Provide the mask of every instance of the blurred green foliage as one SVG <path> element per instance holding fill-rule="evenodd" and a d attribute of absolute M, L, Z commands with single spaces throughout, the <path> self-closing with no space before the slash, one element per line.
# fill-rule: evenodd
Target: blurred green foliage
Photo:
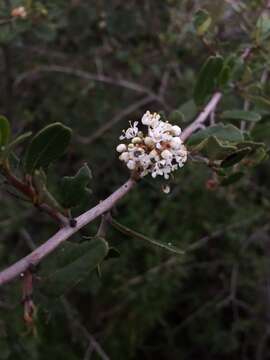
<path fill-rule="evenodd" d="M 168 196 L 162 193 L 162 181 L 145 178 L 113 211 L 113 217 L 125 226 L 166 245 L 164 249 L 126 235 L 111 226 L 104 242 L 92 244 L 85 238 L 96 234 L 99 223 L 90 224 L 71 239 L 69 255 L 74 251 L 73 259 L 57 272 L 67 280 L 60 281 L 66 295 L 56 297 L 46 296 L 56 283 L 55 258 L 49 258 L 36 269 L 33 296 L 36 308 L 34 325 L 29 328 L 24 323 L 20 280 L 0 288 L 0 359 L 60 359 L 70 360 L 107 358 L 114 359 L 267 359 L 269 348 L 269 265 L 269 223 L 270 195 L 268 184 L 270 179 L 268 155 L 270 143 L 269 31 L 270 17 L 269 2 L 263 0 L 241 1 L 180 0 L 112 1 L 62 0 L 1 0 L 0 5 L 0 113 L 10 120 L 13 137 L 9 137 L 9 129 L 5 120 L 1 121 L 1 161 L 8 159 L 17 176 L 22 174 L 22 159 L 26 157 L 28 176 L 35 168 L 37 151 L 31 152 L 30 132 L 45 135 L 54 123 L 66 133 L 73 129 L 72 141 L 65 153 L 66 144 L 57 141 L 62 157 L 50 165 L 46 174 L 37 169 L 34 182 L 42 191 L 43 200 L 64 211 L 72 207 L 73 217 L 96 204 L 119 186 L 129 176 L 118 160 L 115 150 L 121 130 L 131 121 L 138 120 L 145 110 L 158 111 L 166 118 L 184 128 L 194 119 L 216 90 L 221 91 L 223 96 L 215 114 L 208 122 L 209 127 L 194 134 L 187 144 L 192 155 L 186 166 L 170 181 L 172 191 Z M 19 259 L 51 236 L 58 229 L 48 217 L 18 197 L 1 176 L 0 255 L 1 269 Z M 76 253 L 95 245 L 95 253 L 85 251 L 83 264 L 76 262 Z M 186 250 L 186 255 L 176 255 L 165 250 L 171 245 Z M 12 16 L 12 10 L 24 5 L 26 16 Z M 74 261 L 81 272 L 77 277 L 68 271 Z M 47 167 L 56 157 L 52 153 L 40 166 Z M 97 271 L 89 273 L 96 264 L 105 257 Z M 92 193 L 87 189 L 91 174 L 86 162 L 94 175 L 90 182 Z M 42 146 L 50 140 L 50 136 L 37 144 Z M 45 279 L 51 276 L 52 286 Z M 79 192 L 74 191 L 78 181 Z M 89 259 L 89 269 L 84 269 Z"/>

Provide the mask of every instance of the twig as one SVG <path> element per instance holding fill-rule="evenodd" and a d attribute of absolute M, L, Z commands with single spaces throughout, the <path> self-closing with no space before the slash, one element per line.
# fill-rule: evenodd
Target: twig
<path fill-rule="evenodd" d="M 61 229 L 53 236 L 30 254 L 4 270 L 0 274 L 0 286 L 11 281 L 16 278 L 22 273 L 29 268 L 29 266 L 38 264 L 43 259 L 56 249 L 60 244 L 77 232 L 81 228 L 108 211 L 123 197 L 135 186 L 136 181 L 133 179 L 129 179 L 129 180 L 102 202 L 84 213 L 77 218 L 76 219 L 76 227 L 65 227 Z M 190 135 L 199 128 L 209 115 L 216 107 L 222 96 L 221 92 L 216 92 L 201 114 L 196 118 L 194 122 L 185 129 L 182 134 L 182 139 L 187 140 Z"/>
<path fill-rule="evenodd" d="M 206 121 L 209 115 L 214 111 L 215 111 L 216 107 L 220 101 L 222 97 L 222 93 L 221 92 L 218 92 L 214 93 L 211 99 L 208 103 L 204 109 L 194 121 L 183 131 L 181 135 L 181 138 L 184 142 L 193 133 L 200 128 L 202 124 Z"/>
<path fill-rule="evenodd" d="M 55 209 L 45 203 L 36 203 L 36 191 L 30 182 L 24 182 L 20 179 L 15 176 L 10 170 L 9 166 L 1 166 L 1 171 L 6 178 L 8 184 L 12 185 L 13 187 L 27 197 L 27 199 L 22 198 L 8 190 L 6 191 L 12 196 L 16 197 L 20 200 L 31 202 L 40 210 L 48 214 L 52 219 L 56 221 L 57 224 L 63 227 L 69 224 L 69 220 L 65 216 Z"/>
<path fill-rule="evenodd" d="M 101 217 L 101 222 L 96 235 L 97 237 L 101 237 L 105 238 L 107 231 L 109 227 L 109 219 L 110 215 L 108 212 L 107 214 L 103 214 Z"/>
<path fill-rule="evenodd" d="M 67 239 L 77 232 L 78 230 L 109 210 L 123 197 L 134 187 L 135 183 L 134 179 L 129 179 L 129 180 L 102 202 L 81 215 L 76 219 L 77 223 L 76 227 L 72 228 L 73 227 L 68 226 L 61 229 L 53 236 L 43 244 L 27 256 L 23 258 L 11 266 L 1 272 L 0 273 L 0 286 L 18 277 L 18 276 L 29 268 L 29 266 L 38 264 L 40 261 L 52 252 L 62 243 Z"/>
<path fill-rule="evenodd" d="M 70 224 L 69 219 L 62 214 L 58 211 L 49 206 L 45 203 L 41 203 L 43 204 L 38 204 L 37 207 L 40 210 L 48 214 L 49 216 L 55 220 L 58 225 L 63 226 L 61 227 L 67 226 Z"/>
<path fill-rule="evenodd" d="M 20 232 L 26 243 L 30 250 L 34 250 L 36 249 L 36 245 L 33 240 L 29 233 L 23 228 Z"/>
<path fill-rule="evenodd" d="M 155 98 L 160 100 L 159 96 L 155 94 L 149 89 L 141 85 L 127 80 L 121 79 L 115 79 L 105 75 L 99 74 L 93 74 L 86 71 L 80 70 L 74 68 L 62 66 L 54 65 L 50 65 L 46 66 L 41 66 L 33 70 L 28 71 L 21 74 L 15 79 L 14 86 L 15 88 L 19 86 L 23 81 L 30 77 L 34 77 L 43 73 L 50 73 L 52 72 L 61 73 L 78 77 L 88 80 L 101 82 L 117 86 L 126 88 L 133 91 L 153 96 Z"/>
<path fill-rule="evenodd" d="M 83 336 L 89 341 L 90 345 L 88 346 L 87 353 L 91 352 L 91 348 L 95 350 L 102 360 L 111 360 L 108 356 L 94 337 L 94 336 L 90 334 L 84 325 L 78 320 L 78 316 L 79 315 L 75 314 L 75 311 L 69 302 L 65 297 L 62 297 L 61 299 L 67 314 L 69 320 L 71 325 L 76 329 L 80 331 Z"/>
<path fill-rule="evenodd" d="M 171 69 L 169 68 L 165 70 L 162 77 L 160 86 L 159 91 L 159 96 L 163 99 L 165 95 L 168 84 L 170 77 L 171 73 Z"/>
<path fill-rule="evenodd" d="M 114 116 L 111 120 L 107 122 L 102 126 L 95 132 L 90 136 L 89 137 L 77 136 L 78 139 L 81 143 L 86 144 L 90 144 L 92 143 L 99 138 L 112 127 L 126 117 L 135 111 L 139 108 L 148 104 L 154 101 L 155 99 L 156 98 L 151 95 L 150 95 L 133 103 L 123 110 Z"/>

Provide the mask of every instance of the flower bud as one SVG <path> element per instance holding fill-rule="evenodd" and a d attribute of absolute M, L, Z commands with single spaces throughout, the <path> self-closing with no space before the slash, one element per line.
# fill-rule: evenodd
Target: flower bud
<path fill-rule="evenodd" d="M 187 151 L 184 145 L 183 145 L 176 151 L 177 155 L 178 155 L 182 157 L 186 158 L 187 154 Z"/>
<path fill-rule="evenodd" d="M 182 144 L 182 142 L 180 138 L 178 137 L 174 137 L 170 142 L 171 147 L 176 150 L 180 149 Z"/>
<path fill-rule="evenodd" d="M 124 152 L 124 150 L 125 152 L 127 148 L 125 144 L 120 144 L 116 147 L 116 151 L 120 153 Z"/>
<path fill-rule="evenodd" d="M 130 159 L 127 163 L 127 167 L 131 170 L 134 170 L 136 166 L 136 165 L 135 161 L 131 160 Z"/>
<path fill-rule="evenodd" d="M 163 193 L 168 194 L 170 193 L 170 186 L 168 185 L 164 185 L 162 188 Z"/>
<path fill-rule="evenodd" d="M 129 153 L 127 152 L 123 152 L 119 157 L 120 160 L 126 162 L 129 160 Z"/>
<path fill-rule="evenodd" d="M 156 158 L 158 156 L 158 152 L 154 149 L 149 153 L 150 158 Z"/>
<path fill-rule="evenodd" d="M 142 139 L 139 137 L 134 137 L 131 142 L 133 143 L 131 144 L 138 144 L 142 142 Z"/>
<path fill-rule="evenodd" d="M 161 157 L 166 160 L 166 159 L 170 159 L 172 158 L 172 154 L 169 150 L 165 149 L 167 150 L 163 150 L 161 154 Z"/>
<path fill-rule="evenodd" d="M 153 147 L 155 143 L 154 142 L 152 138 L 148 136 L 144 138 L 144 142 L 146 146 Z"/>
<path fill-rule="evenodd" d="M 174 135 L 176 136 L 180 136 L 181 132 L 181 128 L 179 126 L 175 125 L 173 126 L 172 126 L 171 130 Z"/>

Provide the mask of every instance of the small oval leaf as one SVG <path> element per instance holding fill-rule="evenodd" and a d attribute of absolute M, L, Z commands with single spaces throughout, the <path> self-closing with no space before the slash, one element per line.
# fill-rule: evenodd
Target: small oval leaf
<path fill-rule="evenodd" d="M 59 191 L 60 201 L 62 205 L 66 208 L 70 208 L 80 204 L 87 194 L 88 196 L 90 190 L 87 186 L 92 178 L 92 174 L 87 164 L 80 168 L 80 169 L 75 176 L 71 177 L 65 176 L 61 181 Z"/>
<path fill-rule="evenodd" d="M 229 111 L 224 111 L 221 115 L 221 119 L 241 120 L 253 122 L 256 122 L 261 120 L 261 115 L 257 113 L 252 111 L 236 110 L 227 110 Z"/>
<path fill-rule="evenodd" d="M 24 160 L 24 168 L 27 174 L 32 174 L 35 169 L 43 168 L 47 168 L 49 164 L 61 156 L 66 150 L 71 138 L 71 129 L 67 127 L 60 123 L 54 123 L 44 128 L 38 133 L 34 136 L 27 149 L 26 154 Z"/>
<path fill-rule="evenodd" d="M 66 253 L 63 246 L 62 253 L 62 257 L 58 251 L 58 258 L 57 263 L 61 266 L 54 272 L 53 272 L 46 277 L 42 277 L 42 289 L 47 295 L 54 296 L 59 296 L 70 290 L 89 275 L 104 259 L 108 253 L 109 247 L 107 242 L 101 238 L 93 238 L 95 239 L 78 244 L 73 244 L 67 248 Z"/>
<path fill-rule="evenodd" d="M 209 95 L 215 90 L 218 85 L 218 78 L 220 74 L 223 67 L 223 58 L 218 55 L 216 56 L 210 56 L 203 65 L 200 71 L 195 85 L 194 94 L 194 98 L 195 102 L 199 105 L 203 104 L 207 97 Z"/>
<path fill-rule="evenodd" d="M 240 150 L 236 151 L 225 158 L 221 163 L 221 167 L 225 168 L 233 166 L 238 163 L 247 155 L 251 152 L 251 148 L 247 147 Z"/>

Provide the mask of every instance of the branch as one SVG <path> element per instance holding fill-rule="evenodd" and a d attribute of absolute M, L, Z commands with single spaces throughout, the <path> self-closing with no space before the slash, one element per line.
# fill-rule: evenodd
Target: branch
<path fill-rule="evenodd" d="M 211 99 L 208 103 L 203 110 L 194 121 L 194 122 L 187 127 L 182 133 L 180 138 L 184 141 L 188 139 L 192 134 L 194 132 L 200 128 L 201 126 L 207 119 L 210 114 L 215 111 L 216 108 L 222 97 L 222 93 L 221 92 L 218 92 L 214 93 Z"/>
<path fill-rule="evenodd" d="M 29 266 L 36 265 L 44 258 L 52 252 L 62 243 L 74 234 L 80 229 L 100 216 L 108 211 L 123 197 L 136 185 L 136 180 L 130 179 L 106 199 L 94 207 L 90 209 L 75 219 L 77 223 L 75 227 L 66 226 L 61 229 L 53 236 L 43 244 L 28 255 L 6 269 L 0 272 L 0 286 L 11 281 L 16 278 L 22 273 L 27 270 Z M 183 140 L 187 140 L 192 133 L 196 131 L 207 119 L 210 113 L 214 111 L 222 96 L 221 92 L 216 92 L 204 109 L 195 120 L 195 121 L 184 130 L 181 137 Z"/>
<path fill-rule="evenodd" d="M 154 101 L 155 99 L 156 98 L 151 95 L 150 95 L 133 103 L 123 110 L 114 116 L 111 120 L 107 122 L 103 125 L 95 132 L 90 136 L 88 137 L 81 136 L 77 136 L 77 139 L 83 144 L 88 144 L 88 145 L 92 143 L 99 138 L 106 132 L 109 130 L 120 121 L 141 107 L 146 105 Z"/>
<path fill-rule="evenodd" d="M 53 236 L 47 241 L 27 256 L 23 258 L 11 266 L 1 272 L 0 273 L 0 286 L 11 281 L 16 278 L 22 273 L 28 269 L 32 265 L 36 265 L 44 258 L 56 249 L 58 246 L 75 233 L 81 228 L 94 220 L 101 215 L 109 210 L 123 197 L 133 188 L 136 182 L 132 179 L 130 179 L 107 198 L 99 204 L 84 213 L 77 218 L 76 217 L 77 224 L 75 228 L 68 226 L 61 229 Z"/>
<path fill-rule="evenodd" d="M 92 334 L 90 334 L 86 327 L 80 322 L 76 309 L 74 309 L 67 299 L 63 296 L 62 295 L 61 300 L 63 305 L 66 311 L 67 316 L 70 323 L 71 328 L 77 336 L 81 336 L 81 335 L 86 338 L 89 342 L 90 347 L 91 351 L 93 348 L 95 351 L 99 356 L 102 360 L 110 360 L 110 359 Z"/>
<path fill-rule="evenodd" d="M 21 73 L 15 80 L 13 85 L 15 88 L 19 86 L 21 82 L 22 82 L 28 78 L 35 78 L 36 76 L 40 76 L 44 73 L 49 73 L 53 72 L 58 73 L 79 77 L 87 80 L 100 82 L 117 86 L 121 87 L 151 96 L 160 102 L 162 102 L 161 98 L 155 94 L 149 89 L 139 84 L 123 79 L 115 79 L 105 75 L 99 74 L 94 74 L 87 71 L 80 70 L 73 68 L 64 66 L 52 65 L 47 65 L 49 66 L 44 65 L 32 70 Z"/>

